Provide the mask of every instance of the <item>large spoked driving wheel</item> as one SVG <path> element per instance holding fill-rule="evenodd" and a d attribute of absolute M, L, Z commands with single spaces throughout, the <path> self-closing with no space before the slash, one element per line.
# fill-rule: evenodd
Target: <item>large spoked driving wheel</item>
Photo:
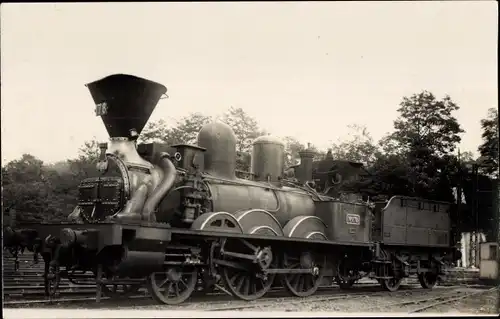
<path fill-rule="evenodd" d="M 154 273 L 147 277 L 147 287 L 153 298 L 155 300 L 160 303 L 171 305 L 176 305 L 181 303 L 188 299 L 194 291 L 196 286 L 198 275 L 198 271 L 195 269 L 191 269 L 187 271 L 184 271 L 180 268 L 169 268 L 166 272 Z"/>
<path fill-rule="evenodd" d="M 256 263 L 249 260 L 238 259 L 229 257 L 223 259 L 234 266 L 226 265 L 222 267 L 221 275 L 224 285 L 229 292 L 238 298 L 247 301 L 255 300 L 262 297 L 271 289 L 275 276 L 274 274 L 266 274 L 264 270 L 270 268 L 274 268 L 277 264 L 270 248 L 265 248 L 260 250 Z M 251 253 L 250 247 L 246 247 L 247 249 L 235 250 L 239 251 L 243 250 L 247 254 Z"/>
<path fill-rule="evenodd" d="M 321 255 L 309 252 L 305 252 L 296 256 L 284 253 L 283 264 L 283 268 L 288 269 L 297 269 L 304 268 L 313 270 L 313 274 L 307 273 L 285 274 L 283 277 L 283 284 L 288 292 L 295 296 L 302 297 L 306 297 L 315 293 L 321 284 L 324 274 L 324 270 L 326 266 L 326 257 Z"/>

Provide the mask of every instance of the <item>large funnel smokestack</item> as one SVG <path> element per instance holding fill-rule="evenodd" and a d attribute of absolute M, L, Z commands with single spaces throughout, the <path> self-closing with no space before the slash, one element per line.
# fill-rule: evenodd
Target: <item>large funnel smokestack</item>
<path fill-rule="evenodd" d="M 135 76 L 123 74 L 115 74 L 85 85 L 89 90 L 96 105 L 96 115 L 101 117 L 110 137 L 131 137 L 130 130 L 134 129 L 139 134 L 140 134 L 156 106 L 161 96 L 167 92 L 167 88 L 161 84 Z"/>

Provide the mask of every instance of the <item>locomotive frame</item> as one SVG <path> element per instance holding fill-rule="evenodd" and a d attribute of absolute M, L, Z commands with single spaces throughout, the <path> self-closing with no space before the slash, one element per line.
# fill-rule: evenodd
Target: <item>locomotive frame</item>
<path fill-rule="evenodd" d="M 203 127 L 198 136 L 198 145 L 136 145 L 137 138 L 166 88 L 158 83 L 127 75 L 113 75 L 87 85 L 97 106 L 96 115 L 101 116 L 110 136 L 110 146 L 102 144 L 98 168 L 104 173 L 109 172 L 110 162 L 114 162 L 120 177 L 104 176 L 82 181 L 78 206 L 70 215 L 68 223 L 42 223 L 34 227 L 38 235 L 34 250 L 42 255 L 45 263 L 45 291 L 50 297 L 56 293 L 61 276 L 77 281 L 81 272 L 92 271 L 96 277 L 98 302 L 103 294 L 130 294 L 145 283 L 154 300 L 166 304 L 178 304 L 189 298 L 200 281 L 206 290 L 216 287 L 240 299 L 253 300 L 261 297 L 274 286 L 281 286 L 294 296 L 303 297 L 314 294 L 320 285 L 334 281 L 342 288 L 348 288 L 364 276 L 376 279 L 388 291 L 398 290 L 403 278 L 416 274 L 423 288 L 433 288 L 445 268 L 457 259 L 458 250 L 451 246 L 450 224 L 437 222 L 447 239 L 440 243 L 390 242 L 382 236 L 375 238 L 373 232 L 386 226 L 383 222 L 393 203 L 399 200 L 430 203 L 420 199 L 393 197 L 385 206 L 343 201 L 319 192 L 311 185 L 314 153 L 309 150 L 301 152 L 301 164 L 289 169 L 284 179 L 283 146 L 277 139 L 267 136 L 256 139 L 253 144 L 251 181 L 235 178 L 235 138 L 232 129 L 221 123 L 211 123 Z M 442 214 L 442 218 L 449 218 L 449 211 Z"/>

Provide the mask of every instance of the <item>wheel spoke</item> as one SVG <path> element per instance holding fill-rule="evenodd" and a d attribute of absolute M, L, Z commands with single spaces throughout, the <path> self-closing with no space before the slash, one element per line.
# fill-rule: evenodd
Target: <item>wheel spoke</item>
<path fill-rule="evenodd" d="M 253 276 L 250 280 L 250 292 L 251 294 L 255 294 L 258 290 L 258 286 L 261 282 L 261 280 L 257 278 L 253 278 Z"/>
<path fill-rule="evenodd" d="M 187 289 L 187 284 L 186 283 L 183 279 L 182 276 L 179 281 L 179 283 L 183 285 L 185 289 L 186 287 Z"/>
<path fill-rule="evenodd" d="M 305 276 L 301 276 L 299 280 L 299 291 L 303 292 L 305 287 Z"/>
<path fill-rule="evenodd" d="M 305 276 L 305 289 L 306 291 L 312 288 L 315 284 L 313 275 L 308 274 L 306 275 Z"/>
<path fill-rule="evenodd" d="M 298 285 L 298 281 L 300 280 L 300 274 L 292 274 L 290 277 L 290 282 L 296 289 Z"/>
<path fill-rule="evenodd" d="M 237 292 L 238 291 L 241 291 L 241 289 L 245 281 L 245 277 L 244 276 L 240 276 L 239 279 L 238 283 L 236 287 Z"/>
<path fill-rule="evenodd" d="M 168 281 L 168 278 L 165 278 L 159 285 L 158 283 L 158 288 L 162 288 Z"/>
<path fill-rule="evenodd" d="M 166 287 L 164 292 L 167 298 L 170 296 L 172 286 L 172 282 L 169 281 L 167 286 Z"/>
<path fill-rule="evenodd" d="M 245 279 L 244 291 L 243 291 L 245 295 L 249 295 L 250 289 L 250 279 L 251 278 L 247 277 Z"/>

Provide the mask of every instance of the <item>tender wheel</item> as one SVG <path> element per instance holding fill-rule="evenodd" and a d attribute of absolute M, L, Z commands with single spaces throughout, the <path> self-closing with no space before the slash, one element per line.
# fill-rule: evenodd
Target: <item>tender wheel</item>
<path fill-rule="evenodd" d="M 136 293 L 137 293 L 141 286 L 140 284 L 115 284 L 111 285 L 102 285 L 102 291 L 103 295 L 110 297 L 127 297 Z"/>
<path fill-rule="evenodd" d="M 385 279 L 381 280 L 380 279 L 381 285 L 384 289 L 388 291 L 393 292 L 397 291 L 400 287 L 402 280 L 402 278 L 393 278 L 389 279 Z"/>
<path fill-rule="evenodd" d="M 437 283 L 437 275 L 430 273 L 426 272 L 428 273 L 422 273 L 418 274 L 418 278 L 422 288 L 427 289 L 432 289 Z"/>
<path fill-rule="evenodd" d="M 185 271 L 179 268 L 171 268 L 164 272 L 151 274 L 147 278 L 147 287 L 154 300 L 160 303 L 171 305 L 176 305 L 181 303 L 188 299 L 194 291 L 197 283 L 198 273 L 196 269 Z"/>
<path fill-rule="evenodd" d="M 308 252 L 306 252 L 296 256 L 284 253 L 283 268 L 289 269 L 312 268 L 315 272 L 312 274 L 285 274 L 283 277 L 283 284 L 288 292 L 295 296 L 302 297 L 306 297 L 315 293 L 321 284 L 324 274 L 324 270 L 326 267 L 326 257 Z"/>

